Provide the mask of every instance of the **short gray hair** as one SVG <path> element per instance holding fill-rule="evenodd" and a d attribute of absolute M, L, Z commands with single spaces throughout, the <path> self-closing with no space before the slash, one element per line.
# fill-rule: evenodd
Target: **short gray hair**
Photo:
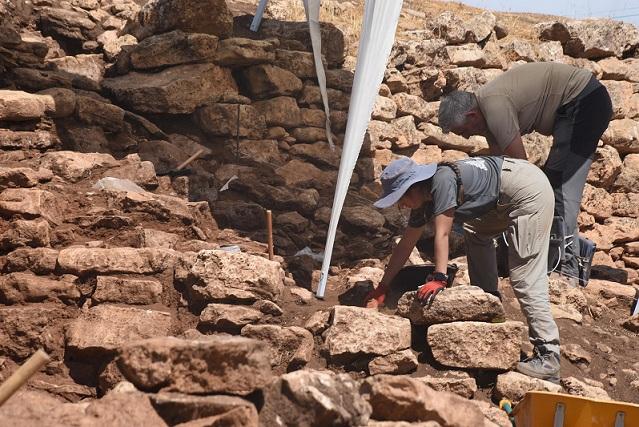
<path fill-rule="evenodd" d="M 440 103 L 438 115 L 438 119 L 439 125 L 446 134 L 448 132 L 453 128 L 463 125 L 465 120 L 465 114 L 477 108 L 478 106 L 476 98 L 473 93 L 464 91 L 453 91 L 443 98 Z"/>

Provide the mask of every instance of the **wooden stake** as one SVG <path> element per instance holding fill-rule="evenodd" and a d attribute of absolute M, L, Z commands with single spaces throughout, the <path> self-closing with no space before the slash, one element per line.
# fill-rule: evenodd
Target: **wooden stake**
<path fill-rule="evenodd" d="M 0 385 L 0 406 L 13 395 L 20 387 L 26 383 L 31 376 L 37 372 L 50 361 L 50 357 L 41 349 L 39 349 L 21 366 L 6 380 Z"/>
<path fill-rule="evenodd" d="M 268 237 L 268 248 L 269 260 L 273 260 L 274 255 L 273 246 L 273 241 L 272 218 L 272 214 L 271 210 L 266 210 L 267 233 Z"/>
<path fill-rule="evenodd" d="M 176 171 L 180 171 L 181 170 L 193 161 L 198 157 L 204 152 L 204 149 L 199 149 L 196 153 L 191 156 L 176 168 Z"/>

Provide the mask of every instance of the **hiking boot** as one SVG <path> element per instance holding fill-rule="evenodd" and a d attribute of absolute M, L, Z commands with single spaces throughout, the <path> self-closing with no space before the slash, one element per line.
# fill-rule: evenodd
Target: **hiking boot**
<path fill-rule="evenodd" d="M 549 351 L 543 346 L 534 347 L 533 356 L 524 361 L 517 364 L 516 371 L 528 376 L 552 382 L 558 384 L 560 377 L 560 357 L 558 353 Z"/>

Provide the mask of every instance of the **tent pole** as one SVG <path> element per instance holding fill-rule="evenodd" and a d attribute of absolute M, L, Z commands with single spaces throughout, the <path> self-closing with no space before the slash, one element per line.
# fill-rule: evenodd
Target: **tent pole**
<path fill-rule="evenodd" d="M 268 0 L 260 0 L 255 14 L 254 17 L 250 26 L 250 30 L 254 32 L 257 32 L 259 28 Z"/>

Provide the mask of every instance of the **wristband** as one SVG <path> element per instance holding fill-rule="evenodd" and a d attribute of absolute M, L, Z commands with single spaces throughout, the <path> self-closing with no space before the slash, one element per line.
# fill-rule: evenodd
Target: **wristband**
<path fill-rule="evenodd" d="M 444 273 L 438 272 L 436 272 L 428 276 L 427 280 L 430 281 L 432 280 L 445 282 L 447 287 L 448 283 L 448 275 Z"/>

